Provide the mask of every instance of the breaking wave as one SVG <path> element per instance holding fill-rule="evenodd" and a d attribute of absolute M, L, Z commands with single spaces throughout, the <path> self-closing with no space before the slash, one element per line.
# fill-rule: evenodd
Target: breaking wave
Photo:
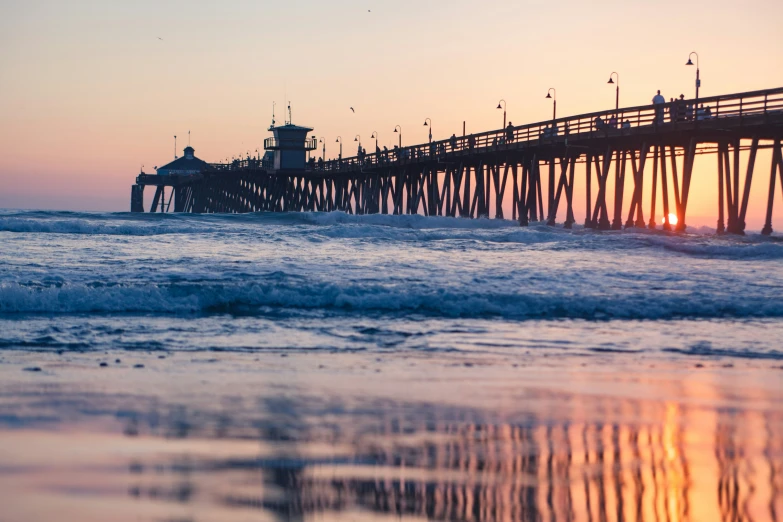
<path fill-rule="evenodd" d="M 231 314 L 250 315 L 299 309 L 353 313 L 419 314 L 424 316 L 473 318 L 494 317 L 518 320 L 572 318 L 595 319 L 630 319 L 783 317 L 783 300 L 764 295 L 749 294 L 738 300 L 731 291 L 722 294 L 693 292 L 673 295 L 669 292 L 643 292 L 636 289 L 624 295 L 522 291 L 492 289 L 480 292 L 470 287 L 375 284 L 340 284 L 317 281 L 298 281 L 294 278 L 282 277 L 277 281 L 260 281 L 247 284 L 220 283 L 134 284 L 60 284 L 44 286 L 13 283 L 0 283 L 0 314 L 105 314 L 128 313 L 185 314 Z"/>

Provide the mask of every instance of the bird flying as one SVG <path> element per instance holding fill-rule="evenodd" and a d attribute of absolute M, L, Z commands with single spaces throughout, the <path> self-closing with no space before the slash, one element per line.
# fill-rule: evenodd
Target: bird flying
<path fill-rule="evenodd" d="M 353 107 L 350 107 L 350 109 L 354 114 L 355 112 L 355 111 Z"/>
<path fill-rule="evenodd" d="M 163 38 L 159 37 L 157 37 L 159 41 L 160 39 L 162 42 Z"/>

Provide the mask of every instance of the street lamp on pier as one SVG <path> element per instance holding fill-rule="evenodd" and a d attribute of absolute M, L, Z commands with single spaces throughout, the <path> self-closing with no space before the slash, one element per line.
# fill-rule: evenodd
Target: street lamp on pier
<path fill-rule="evenodd" d="M 694 65 L 691 58 L 694 54 L 696 57 L 696 81 L 695 85 L 696 95 L 696 100 L 698 103 L 699 96 L 700 80 L 699 59 L 699 55 L 695 52 L 691 52 L 687 61 L 686 66 L 692 66 Z"/>
<path fill-rule="evenodd" d="M 376 147 L 376 151 L 379 150 L 378 143 L 378 132 L 376 131 L 374 131 L 370 137 L 375 139 Z"/>
<path fill-rule="evenodd" d="M 549 99 L 553 99 L 553 120 L 557 119 L 556 118 L 556 89 L 552 88 L 550 88 L 547 93 L 546 98 Z"/>
<path fill-rule="evenodd" d="M 336 140 L 336 142 L 340 144 L 339 153 L 338 159 L 342 160 L 342 140 L 341 136 L 338 136 Z"/>
<path fill-rule="evenodd" d="M 430 118 L 425 118 L 424 126 L 428 126 L 429 128 L 429 141 L 431 144 L 432 140 L 432 122 Z M 429 121 L 429 125 L 428 123 Z"/>
<path fill-rule="evenodd" d="M 322 160 L 325 161 L 326 161 L 326 154 L 325 156 L 326 150 L 326 142 L 324 138 L 322 137 L 320 140 L 320 141 L 323 145 L 322 150 Z"/>
<path fill-rule="evenodd" d="M 362 151 L 361 140 L 361 136 L 357 134 L 355 137 L 354 141 L 357 142 L 358 142 L 358 151 L 357 156 L 361 156 Z"/>
<path fill-rule="evenodd" d="M 506 119 L 507 115 L 506 108 L 506 101 L 503 99 L 501 99 L 498 104 L 497 109 L 502 109 L 503 111 L 503 127 L 505 130 L 506 124 Z M 502 107 L 501 105 L 502 102 Z"/>
<path fill-rule="evenodd" d="M 619 111 L 619 74 L 616 72 L 612 72 L 609 79 L 608 84 L 616 84 L 616 111 Z M 616 82 L 614 81 L 613 80 L 612 76 L 616 76 Z"/>
<path fill-rule="evenodd" d="M 402 134 L 401 127 L 402 126 L 398 125 L 396 127 L 395 125 L 394 133 L 398 133 L 399 141 L 399 147 L 401 150 L 402 146 Z"/>

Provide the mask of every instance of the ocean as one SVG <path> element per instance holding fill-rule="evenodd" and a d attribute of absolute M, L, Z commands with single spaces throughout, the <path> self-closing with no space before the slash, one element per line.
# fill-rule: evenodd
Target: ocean
<path fill-rule="evenodd" d="M 206 215 L 0 211 L 0 506 L 0 520 L 595 520 L 781 520 L 783 505 L 783 236 L 717 236 L 707 228 L 680 235 L 644 230 L 602 232 L 537 225 L 521 228 L 514 221 L 333 213 Z"/>

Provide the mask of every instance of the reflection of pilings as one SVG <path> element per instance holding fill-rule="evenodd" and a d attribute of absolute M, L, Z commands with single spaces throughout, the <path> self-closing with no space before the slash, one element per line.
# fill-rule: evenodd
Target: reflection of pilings
<path fill-rule="evenodd" d="M 778 435 L 782 421 L 779 415 L 750 412 L 685 410 L 673 403 L 651 406 L 631 401 L 591 405 L 604 410 L 606 422 L 586 422 L 580 419 L 552 422 L 531 417 L 519 422 L 499 422 L 485 418 L 482 413 L 418 407 L 395 416 L 381 405 L 351 413 L 342 421 L 319 422 L 295 400 L 266 401 L 271 417 L 259 424 L 261 439 L 277 443 L 277 454 L 262 460 L 221 460 L 206 467 L 209 472 L 242 472 L 263 475 L 257 494 L 244 488 L 220 494 L 225 505 L 275 513 L 282 520 L 309 520 L 312 514 L 362 510 L 436 520 L 477 521 L 632 521 L 645 522 L 718 520 L 722 522 L 779 520 L 783 486 L 783 442 Z M 166 418 L 163 434 L 188 437 L 194 421 L 185 409 L 174 409 Z M 351 447 L 354 454 L 329 458 L 305 457 L 309 443 Z M 149 486 L 134 490 L 138 496 L 154 496 Z M 610 419 L 653 419 L 643 423 L 616 422 Z M 199 491 L 196 471 L 192 480 L 194 491 Z"/>
<path fill-rule="evenodd" d="M 402 419 L 391 419 L 377 435 L 381 443 L 389 436 L 395 436 L 395 444 L 360 448 L 355 461 L 375 467 L 379 478 L 329 478 L 311 474 L 306 466 L 268 469 L 267 478 L 287 494 L 277 500 L 245 501 L 235 498 L 226 500 L 231 504 L 262 505 L 266 509 L 288 516 L 356 508 L 397 515 L 420 516 L 435 520 L 482 521 L 506 520 L 555 521 L 588 520 L 688 520 L 688 474 L 683 445 L 683 430 L 676 422 L 660 426 L 632 427 L 614 424 L 579 424 L 522 426 L 502 424 L 437 423 L 436 440 L 406 444 Z M 426 432 L 426 426 L 406 434 L 412 436 Z"/>

